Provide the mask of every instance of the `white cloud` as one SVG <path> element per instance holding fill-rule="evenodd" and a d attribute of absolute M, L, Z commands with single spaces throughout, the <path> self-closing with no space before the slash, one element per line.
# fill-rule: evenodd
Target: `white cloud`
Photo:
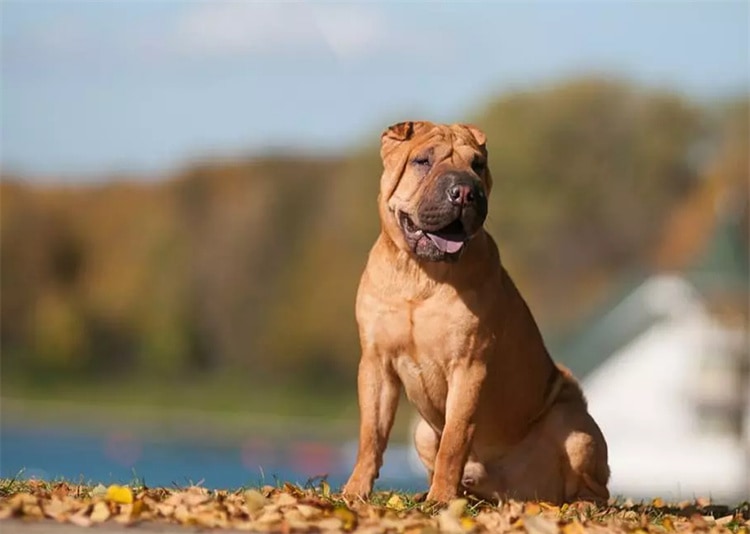
<path fill-rule="evenodd" d="M 371 5 L 289 3 L 217 2 L 211 3 L 187 4 L 186 10 L 180 15 L 175 25 L 172 42 L 176 52 L 193 56 L 235 56 L 240 55 L 313 52 L 327 49 L 340 58 L 353 58 L 376 52 L 388 46 L 389 40 L 389 31 L 382 14 Z"/>

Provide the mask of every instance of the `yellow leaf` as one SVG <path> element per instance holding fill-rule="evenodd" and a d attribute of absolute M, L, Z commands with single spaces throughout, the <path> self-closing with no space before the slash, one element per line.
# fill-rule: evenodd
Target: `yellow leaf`
<path fill-rule="evenodd" d="M 111 485 L 107 488 L 106 497 L 107 500 L 115 503 L 124 504 L 129 504 L 133 502 L 133 495 L 131 490 L 127 486 Z"/>
<path fill-rule="evenodd" d="M 137 499 L 133 502 L 133 506 L 131 512 L 131 517 L 135 518 L 139 517 L 142 512 L 144 508 L 144 503 L 142 499 Z"/>
<path fill-rule="evenodd" d="M 467 499 L 454 499 L 448 504 L 447 511 L 451 516 L 457 519 L 461 517 L 465 510 L 468 503 Z"/>
<path fill-rule="evenodd" d="M 461 527 L 466 531 L 470 531 L 474 529 L 476 526 L 476 522 L 473 518 L 469 517 L 464 517 L 460 519 L 460 521 Z"/>
<path fill-rule="evenodd" d="M 393 494 L 388 500 L 386 504 L 387 507 L 398 511 L 403 511 L 406 507 L 405 503 L 404 503 L 402 498 L 397 494 Z"/>
<path fill-rule="evenodd" d="M 524 513 L 528 515 L 538 515 L 542 512 L 542 508 L 539 503 L 532 502 L 527 502 L 524 507 Z"/>
<path fill-rule="evenodd" d="M 657 497 L 652 500 L 652 505 L 657 508 L 661 508 L 665 506 L 665 502 L 661 498 Z"/>
<path fill-rule="evenodd" d="M 670 531 L 674 531 L 675 529 L 673 521 L 668 517 L 665 517 L 662 521 L 661 525 L 665 530 Z"/>
<path fill-rule="evenodd" d="M 344 506 L 340 506 L 335 508 L 333 514 L 334 516 L 342 521 L 342 528 L 345 530 L 353 530 L 357 525 L 357 515 L 348 508 Z"/>

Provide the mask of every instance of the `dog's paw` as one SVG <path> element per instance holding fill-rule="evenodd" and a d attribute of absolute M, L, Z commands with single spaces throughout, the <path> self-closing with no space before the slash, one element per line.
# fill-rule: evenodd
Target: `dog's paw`
<path fill-rule="evenodd" d="M 428 492 L 426 500 L 431 501 L 445 503 L 449 502 L 457 497 L 457 488 L 433 485 Z"/>
<path fill-rule="evenodd" d="M 344 498 L 351 500 L 362 499 L 366 499 L 371 492 L 372 484 L 364 480 L 351 478 L 342 488 L 342 494 Z"/>

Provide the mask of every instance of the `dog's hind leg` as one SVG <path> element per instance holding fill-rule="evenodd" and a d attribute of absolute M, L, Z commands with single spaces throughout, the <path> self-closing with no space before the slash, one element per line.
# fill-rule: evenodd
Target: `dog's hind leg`
<path fill-rule="evenodd" d="M 415 428 L 414 435 L 415 448 L 420 459 L 424 465 L 428 473 L 428 484 L 431 485 L 434 472 L 435 461 L 439 447 L 440 437 L 437 433 L 421 416 Z"/>

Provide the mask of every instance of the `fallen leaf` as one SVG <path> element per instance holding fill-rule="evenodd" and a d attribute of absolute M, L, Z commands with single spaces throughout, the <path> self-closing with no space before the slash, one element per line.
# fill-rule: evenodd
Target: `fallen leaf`
<path fill-rule="evenodd" d="M 275 503 L 279 506 L 291 506 L 297 504 L 297 498 L 291 495 L 286 493 L 281 493 Z"/>
<path fill-rule="evenodd" d="M 111 513 L 109 507 L 106 502 L 100 501 L 94 504 L 92 512 L 90 516 L 91 521 L 95 523 L 100 523 L 105 521 L 110 518 Z"/>
<path fill-rule="evenodd" d="M 114 485 L 110 485 L 107 489 L 105 498 L 109 501 L 120 504 L 129 504 L 133 502 L 133 496 L 132 492 L 129 487 L 125 486 Z"/>
<path fill-rule="evenodd" d="M 574 520 L 562 526 L 562 534 L 585 534 L 585 530 L 582 524 L 578 520 Z"/>
<path fill-rule="evenodd" d="M 335 517 L 331 517 L 318 521 L 315 525 L 322 530 L 340 530 L 342 527 L 342 521 Z"/>
<path fill-rule="evenodd" d="M 244 492 L 244 499 L 249 511 L 254 514 L 263 508 L 267 503 L 267 499 L 263 494 L 256 490 L 251 489 Z"/>
<path fill-rule="evenodd" d="M 461 517 L 465 511 L 468 500 L 464 499 L 455 499 L 449 503 L 447 508 L 438 514 L 438 525 L 441 532 L 452 533 L 464 533 L 464 528 L 461 522 Z"/>
<path fill-rule="evenodd" d="M 73 515 L 68 518 L 68 521 L 79 527 L 90 527 L 93 523 L 91 519 L 87 516 L 84 509 Z"/>
<path fill-rule="evenodd" d="M 460 520 L 460 524 L 462 528 L 465 532 L 469 532 L 473 531 L 476 527 L 477 523 L 473 518 L 469 517 L 462 517 Z"/>
<path fill-rule="evenodd" d="M 529 534 L 556 534 L 560 531 L 556 522 L 539 516 L 526 516 L 524 519 L 524 527 Z"/>
<path fill-rule="evenodd" d="M 453 499 L 448 505 L 447 510 L 449 514 L 458 519 L 462 516 L 465 511 L 466 507 L 468 503 L 467 499 Z"/>
<path fill-rule="evenodd" d="M 321 515 L 321 511 L 316 507 L 304 504 L 299 504 L 297 509 L 300 513 L 304 519 L 308 520 L 313 519 Z"/>
<path fill-rule="evenodd" d="M 539 515 L 542 511 L 542 507 L 538 503 L 534 502 L 530 502 L 525 504 L 524 509 L 524 513 L 527 515 Z"/>
<path fill-rule="evenodd" d="M 105 498 L 107 494 L 107 488 L 102 484 L 98 484 L 92 489 L 91 493 L 92 497 L 97 498 L 97 497 L 101 498 Z"/>
<path fill-rule="evenodd" d="M 348 531 L 354 529 L 357 525 L 358 521 L 357 516 L 355 513 L 345 506 L 339 506 L 334 509 L 333 516 L 341 520 L 343 529 Z"/>
<path fill-rule="evenodd" d="M 722 526 L 732 522 L 735 518 L 734 515 L 729 515 L 716 519 L 715 521 L 717 525 L 722 525 Z"/>
<path fill-rule="evenodd" d="M 66 504 L 60 499 L 54 496 L 50 501 L 42 504 L 42 511 L 46 517 L 60 521 L 64 521 L 70 513 L 70 506 Z"/>
<path fill-rule="evenodd" d="M 403 500 L 399 495 L 394 493 L 387 501 L 386 506 L 391 509 L 399 511 L 403 511 L 406 507 L 406 506 Z"/>

